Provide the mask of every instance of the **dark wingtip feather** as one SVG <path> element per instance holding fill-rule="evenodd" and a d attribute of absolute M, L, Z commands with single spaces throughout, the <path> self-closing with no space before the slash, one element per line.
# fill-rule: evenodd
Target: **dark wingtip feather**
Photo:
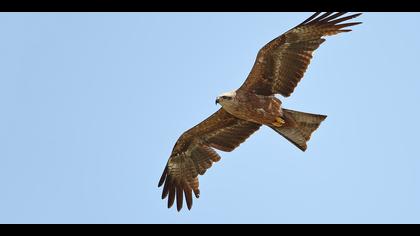
<path fill-rule="evenodd" d="M 351 32 L 353 30 L 351 29 L 345 29 L 341 30 L 338 30 L 338 32 L 343 33 L 347 32 Z"/>
<path fill-rule="evenodd" d="M 161 198 L 164 199 L 166 198 L 169 192 L 169 178 L 165 183 L 164 188 L 163 186 L 162 194 Z"/>
<path fill-rule="evenodd" d="M 192 207 L 193 202 L 192 195 L 192 189 L 187 186 L 186 186 L 184 190 L 185 197 L 187 205 L 188 210 L 190 210 Z"/>
<path fill-rule="evenodd" d="M 360 24 L 363 22 L 352 22 L 350 23 L 339 24 L 336 26 L 339 26 L 341 28 L 348 27 Z"/>
<path fill-rule="evenodd" d="M 329 21 L 329 23 L 334 24 L 335 24 L 348 20 L 355 18 L 361 15 L 363 13 L 356 13 L 358 14 L 354 14 L 347 16 L 335 19 L 331 21 Z"/>
<path fill-rule="evenodd" d="M 175 187 L 171 184 L 170 186 L 168 200 L 168 208 L 171 208 L 173 206 L 175 199 Z"/>
<path fill-rule="evenodd" d="M 323 22 L 327 22 L 331 20 L 339 17 L 347 13 L 348 12 L 340 12 L 336 13 L 324 19 L 322 19 Z"/>
<path fill-rule="evenodd" d="M 316 21 L 321 21 L 326 18 L 333 14 L 333 12 L 327 12 L 317 18 Z"/>
<path fill-rule="evenodd" d="M 168 167 L 166 166 L 159 181 L 158 186 L 159 187 L 163 186 L 162 185 L 165 181 L 167 174 L 167 169 Z"/>
<path fill-rule="evenodd" d="M 300 24 L 298 25 L 300 26 L 305 24 L 309 22 L 319 15 L 320 13 L 321 15 L 321 12 L 317 12 L 315 13 L 308 18 Z"/>
<path fill-rule="evenodd" d="M 361 15 L 363 13 L 358 13 L 347 16 L 341 17 L 342 16 L 348 13 L 349 12 L 338 12 L 336 13 L 332 12 L 328 12 L 321 14 L 321 12 L 317 12 L 297 26 L 300 26 L 306 24 L 315 24 L 322 23 L 335 24 L 351 19 L 355 18 Z"/>
<path fill-rule="evenodd" d="M 177 205 L 177 209 L 178 213 L 182 208 L 183 204 L 183 192 L 182 187 L 181 189 L 178 185 L 176 188 L 176 195 Z"/>
<path fill-rule="evenodd" d="M 363 14 L 364 13 L 355 13 L 357 14 L 350 15 L 350 17 L 355 18 Z"/>

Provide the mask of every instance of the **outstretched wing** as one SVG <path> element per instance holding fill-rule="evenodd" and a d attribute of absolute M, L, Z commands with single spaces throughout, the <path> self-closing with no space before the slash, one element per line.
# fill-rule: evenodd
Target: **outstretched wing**
<path fill-rule="evenodd" d="M 162 200 L 168 196 L 168 209 L 172 206 L 176 198 L 178 211 L 182 208 L 183 202 L 184 195 L 189 210 L 192 206 L 192 191 L 198 199 L 199 195 L 199 187 L 198 174 L 202 175 L 211 167 L 213 162 L 219 161 L 220 157 L 213 148 L 228 152 L 233 150 L 248 138 L 253 133 L 262 125 L 239 119 L 229 114 L 222 107 L 218 111 L 199 124 L 182 134 L 176 143 L 158 185 L 159 187 L 164 185 L 162 193 Z"/>
<path fill-rule="evenodd" d="M 316 13 L 297 26 L 271 41 L 259 50 L 255 63 L 248 77 L 239 90 L 251 91 L 257 94 L 266 95 L 280 94 L 286 97 L 290 96 L 303 76 L 312 58 L 312 53 L 326 40 L 322 37 L 352 31 L 344 28 L 362 23 L 361 22 L 341 23 L 353 18 L 358 17 L 362 13 L 341 17 L 346 13 L 334 13 L 328 12 L 321 15 Z"/>

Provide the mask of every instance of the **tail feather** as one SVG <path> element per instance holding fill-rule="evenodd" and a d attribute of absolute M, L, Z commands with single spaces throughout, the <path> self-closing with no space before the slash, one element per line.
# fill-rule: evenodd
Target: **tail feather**
<path fill-rule="evenodd" d="M 318 128 L 320 124 L 327 116 L 323 115 L 313 114 L 301 112 L 285 109 L 283 109 L 283 115 L 286 123 L 280 127 L 269 126 L 274 130 L 292 143 L 301 150 L 304 151 L 307 149 L 307 142 L 310 138 L 312 133 Z"/>

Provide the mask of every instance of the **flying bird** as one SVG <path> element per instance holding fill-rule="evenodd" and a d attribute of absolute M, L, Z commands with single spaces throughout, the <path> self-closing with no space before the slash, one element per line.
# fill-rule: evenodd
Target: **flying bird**
<path fill-rule="evenodd" d="M 222 107 L 202 122 L 183 133 L 176 142 L 159 182 L 158 187 L 163 186 L 162 199 L 168 198 L 168 208 L 172 207 L 176 198 L 178 212 L 183 206 L 184 196 L 188 209 L 191 209 L 193 202 L 193 192 L 197 199 L 200 195 L 198 176 L 204 174 L 213 164 L 221 159 L 215 149 L 227 152 L 232 151 L 236 148 L 263 125 L 268 126 L 304 152 L 307 148 L 307 143 L 313 133 L 327 116 L 296 111 L 282 108 L 282 102 L 274 95 L 279 94 L 285 97 L 289 97 L 303 76 L 312 58 L 312 53 L 325 41 L 324 37 L 351 31 L 348 27 L 362 23 L 360 22 L 345 22 L 358 16 L 362 13 L 343 16 L 347 13 L 336 13 L 329 12 L 322 14 L 317 12 L 295 27 L 264 45 L 259 51 L 252 69 L 244 83 L 237 90 L 221 94 L 214 101 Z"/>

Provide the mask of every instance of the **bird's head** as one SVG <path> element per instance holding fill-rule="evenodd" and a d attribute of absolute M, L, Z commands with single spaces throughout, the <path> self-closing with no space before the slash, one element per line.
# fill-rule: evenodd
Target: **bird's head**
<path fill-rule="evenodd" d="M 235 99 L 236 93 L 235 91 L 229 91 L 231 92 L 227 92 L 220 95 L 216 98 L 215 104 L 219 104 L 223 106 L 230 103 Z"/>

